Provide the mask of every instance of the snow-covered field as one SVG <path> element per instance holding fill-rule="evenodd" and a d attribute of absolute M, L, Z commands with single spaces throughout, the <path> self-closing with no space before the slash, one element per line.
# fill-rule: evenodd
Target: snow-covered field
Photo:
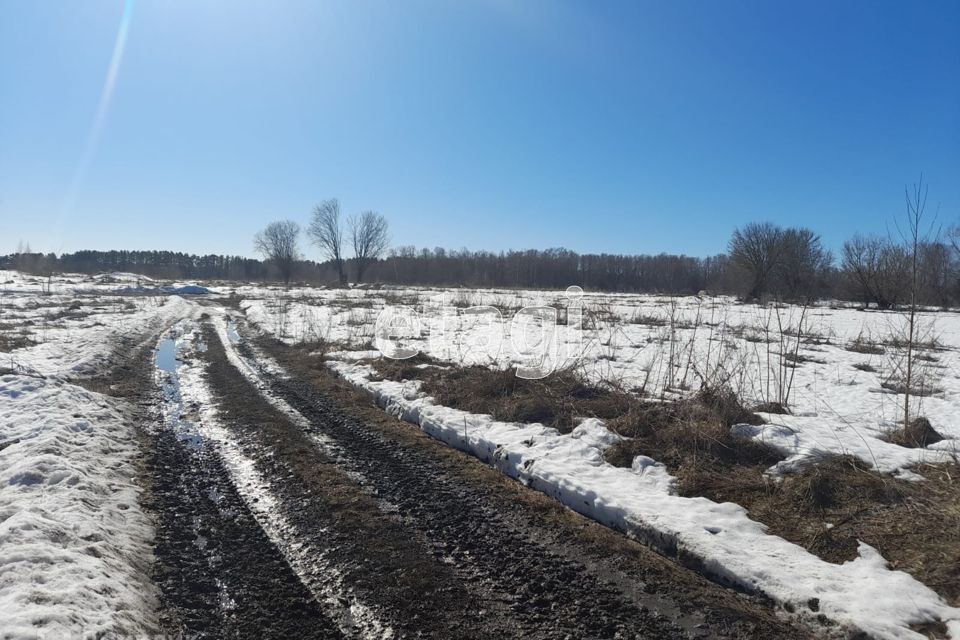
<path fill-rule="evenodd" d="M 387 317 L 411 313 L 395 310 L 401 306 L 418 311 L 419 330 L 405 331 L 404 349 L 413 347 L 441 361 L 502 367 L 530 363 L 523 349 L 513 348 L 512 336 L 526 329 L 509 321 L 520 308 L 540 305 L 568 308 L 570 300 L 564 292 L 403 289 L 340 291 L 302 288 L 288 292 L 247 287 L 236 290 L 248 319 L 287 342 L 311 341 L 327 352 L 329 366 L 376 398 L 381 406 L 445 442 L 495 464 L 502 471 L 592 517 L 638 537 L 667 552 L 689 554 L 701 562 L 708 573 L 733 584 L 762 591 L 804 613 L 812 601 L 831 619 L 858 627 L 878 637 L 922 637 L 909 627 L 929 620 L 944 620 L 954 637 L 960 637 L 960 610 L 947 605 L 937 594 L 902 571 L 891 571 L 876 549 L 861 543 L 857 560 L 833 565 L 767 531 L 738 505 L 676 495 L 669 472 L 651 457 L 637 456 L 632 469 L 617 469 L 603 460 L 603 450 L 618 438 L 596 419 L 586 419 L 567 436 L 538 424 L 507 423 L 438 405 L 419 391 L 419 382 L 380 380 L 365 360 L 379 355 L 374 346 L 397 349 L 377 327 L 377 317 L 387 307 Z M 960 430 L 960 379 L 956 365 L 960 352 L 960 314 L 926 310 L 918 322 L 925 342 L 914 375 L 926 393 L 913 401 L 912 415 L 925 415 L 946 439 L 926 448 L 906 448 L 886 441 L 902 416 L 904 396 L 886 388 L 902 368 L 903 349 L 895 345 L 905 318 L 899 313 L 866 312 L 839 305 L 775 308 L 739 304 L 727 298 L 587 294 L 582 297 L 582 322 L 576 323 L 576 310 L 559 313 L 567 322 L 554 327 L 553 354 L 559 366 L 575 365 L 590 378 L 666 399 L 697 388 L 702 381 L 728 383 L 750 403 L 779 402 L 790 407 L 791 415 L 763 413 L 764 426 L 736 425 L 735 431 L 778 448 L 788 457 L 768 472 L 774 478 L 830 454 L 852 454 L 879 471 L 914 480 L 913 465 L 956 460 Z M 479 325 L 469 306 L 492 305 L 504 313 L 500 326 Z"/>
<path fill-rule="evenodd" d="M 98 371 L 123 336 L 136 335 L 152 325 L 161 327 L 189 312 L 183 299 L 135 299 L 110 295 L 117 287 L 130 285 L 102 278 L 65 277 L 47 280 L 10 272 L 0 272 L 0 335 L 16 336 L 18 347 L 0 354 L 0 620 L 0 635 L 4 638 L 142 636 L 159 633 L 155 616 L 157 592 L 149 579 L 153 530 L 138 502 L 141 491 L 135 480 L 139 453 L 129 407 L 124 401 L 87 390 L 73 381 L 75 376 Z"/>
<path fill-rule="evenodd" d="M 0 345 L 4 338 L 17 340 L 26 346 L 0 353 L 0 369 L 50 376 L 88 374 L 97 372 L 116 344 L 119 337 L 137 335 L 152 324 L 162 323 L 183 316 L 188 305 L 178 296 L 146 296 L 122 294 L 143 285 L 147 279 L 129 274 L 112 274 L 97 276 L 67 275 L 49 279 L 11 272 L 0 271 Z M 173 285 L 171 291 L 187 285 Z"/>
<path fill-rule="evenodd" d="M 790 456 L 781 466 L 786 469 L 826 453 L 854 455 L 883 472 L 897 472 L 921 462 L 938 462 L 956 455 L 960 433 L 960 312 L 928 311 L 920 314 L 923 340 L 937 346 L 920 350 L 912 387 L 922 386 L 925 394 L 912 400 L 911 415 L 923 415 L 947 439 L 926 449 L 903 448 L 885 440 L 903 418 L 903 397 L 882 385 L 899 380 L 905 349 L 889 344 L 902 335 L 904 316 L 895 312 L 862 311 L 848 306 L 764 307 L 721 297 L 710 298 L 586 293 L 581 300 L 583 323 L 560 324 L 554 328 L 558 367 L 573 364 L 591 378 L 651 395 L 671 397 L 707 382 L 727 382 L 751 404 L 779 402 L 790 406 L 791 415 L 763 413 L 768 423 L 761 428 L 742 428 L 743 433 L 776 447 Z M 289 342 L 324 341 L 345 352 L 337 355 L 346 362 L 372 354 L 376 319 L 383 309 L 414 308 L 421 323 L 420 339 L 406 341 L 435 359 L 462 364 L 482 364 L 506 368 L 525 361 L 513 346 L 510 321 L 520 308 L 539 305 L 568 309 L 571 303 L 564 292 L 434 289 L 351 290 L 295 289 L 288 293 L 245 286 L 236 291 L 249 320 Z M 502 312 L 499 333 L 465 311 L 469 306 L 491 305 Z M 484 348 L 481 343 L 493 336 L 500 349 Z"/>
<path fill-rule="evenodd" d="M 508 368 L 519 364 L 539 375 L 552 368 L 575 367 L 590 379 L 665 400 L 695 391 L 702 383 L 730 385 L 750 404 L 779 403 L 789 406 L 791 414 L 763 413 L 764 425 L 735 425 L 735 432 L 779 449 L 787 458 L 767 472 L 774 479 L 830 454 L 850 454 L 882 472 L 913 480 L 916 464 L 955 461 L 960 440 L 960 313 L 928 310 L 919 317 L 923 342 L 913 379 L 924 393 L 915 399 L 910 413 L 927 417 L 945 440 L 924 448 L 906 448 L 887 441 L 902 416 L 904 396 L 895 390 L 903 365 L 902 314 L 823 304 L 808 308 L 747 305 L 722 297 L 678 297 L 556 292 L 402 288 L 335 290 L 242 285 L 216 287 L 224 304 L 236 305 L 253 325 L 290 343 L 307 342 L 328 356 L 328 364 L 390 411 L 450 445 L 469 452 L 578 511 L 642 539 L 660 550 L 694 557 L 714 577 L 767 594 L 805 616 L 821 615 L 887 639 L 923 637 L 909 627 L 939 620 L 960 640 L 960 612 L 908 574 L 891 570 L 876 550 L 862 543 L 856 560 L 834 565 L 769 532 L 739 505 L 677 495 L 670 471 L 652 456 L 637 456 L 630 470 L 605 463 L 603 451 L 619 438 L 598 419 L 585 419 L 568 435 L 538 424 L 508 423 L 438 405 L 412 381 L 378 380 L 367 360 L 380 352 L 418 349 L 440 362 Z M 0 610 L 7 635 L 55 637 L 76 633 L 142 635 L 156 632 L 156 594 L 146 575 L 153 532 L 138 504 L 136 426 L 124 401 L 83 388 L 76 377 L 101 372 L 124 337 L 159 333 L 181 320 L 200 317 L 201 307 L 177 295 L 201 291 L 186 283 L 158 283 L 130 274 L 42 278 L 0 271 L 0 587 Z M 220 312 L 211 314 L 221 333 L 239 339 Z"/>

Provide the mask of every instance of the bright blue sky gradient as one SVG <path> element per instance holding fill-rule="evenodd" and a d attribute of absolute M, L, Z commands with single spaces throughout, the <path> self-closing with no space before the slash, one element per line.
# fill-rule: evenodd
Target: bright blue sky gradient
<path fill-rule="evenodd" d="M 960 220 L 960 1 L 941 2 L 605 1 L 518 0 L 365 2 L 140 0 L 127 8 L 128 35 L 112 93 L 100 104 L 126 7 L 123 1 L 0 0 L 0 254 L 13 250 L 21 238 L 37 250 L 62 252 L 85 248 L 133 248 L 252 254 L 251 236 L 269 220 L 288 218 L 305 222 L 315 201 L 338 196 L 346 213 L 371 208 L 389 217 L 395 244 L 493 249 L 565 247 L 580 251 L 717 253 L 738 224 L 764 219 L 813 227 L 835 248 L 855 230 L 885 232 L 885 221 L 903 212 L 903 186 L 924 173 L 945 223 Z"/>

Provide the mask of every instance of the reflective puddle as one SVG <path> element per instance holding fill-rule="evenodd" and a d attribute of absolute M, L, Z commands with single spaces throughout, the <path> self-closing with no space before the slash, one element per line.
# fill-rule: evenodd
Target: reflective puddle
<path fill-rule="evenodd" d="M 163 392 L 165 424 L 183 442 L 192 449 L 199 450 L 203 445 L 203 441 L 193 420 L 187 417 L 187 412 L 182 400 L 178 368 L 181 362 L 178 357 L 178 340 L 174 337 L 160 339 L 155 356 L 155 366 L 160 373 L 158 382 Z M 172 335 L 183 335 L 182 342 L 179 346 L 187 351 L 206 346 L 197 343 L 193 334 L 188 332 L 193 328 L 188 324 L 181 323 L 174 331 Z"/>
<path fill-rule="evenodd" d="M 171 338 L 167 338 L 160 341 L 156 355 L 156 367 L 162 370 L 172 374 L 176 372 L 178 362 L 177 357 L 176 340 Z"/>
<path fill-rule="evenodd" d="M 227 335 L 230 342 L 235 344 L 240 342 L 241 338 L 237 329 L 236 323 L 232 320 L 228 320 L 227 325 Z"/>

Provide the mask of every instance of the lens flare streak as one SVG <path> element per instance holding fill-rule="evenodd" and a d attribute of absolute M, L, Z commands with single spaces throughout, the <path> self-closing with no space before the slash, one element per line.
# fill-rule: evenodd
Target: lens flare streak
<path fill-rule="evenodd" d="M 135 2 L 134 0 L 126 0 L 120 22 L 109 66 L 92 125 L 66 197 L 53 232 L 58 233 L 66 217 L 71 213 L 78 194 L 98 145 L 113 95 L 127 40 Z"/>

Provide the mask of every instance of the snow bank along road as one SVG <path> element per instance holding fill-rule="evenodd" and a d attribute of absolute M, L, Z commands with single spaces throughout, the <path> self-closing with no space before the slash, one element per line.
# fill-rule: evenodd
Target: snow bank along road
<path fill-rule="evenodd" d="M 775 602 L 725 589 L 503 475 L 503 463 L 494 468 L 445 444 L 440 421 L 433 438 L 379 409 L 353 385 L 372 390 L 365 378 L 343 364 L 349 383 L 300 349 L 281 347 L 238 313 L 210 301 L 147 297 L 117 298 L 115 284 L 60 282 L 44 291 L 18 273 L 0 308 L 0 324 L 29 320 L 31 328 L 0 360 L 0 637 L 148 636 L 179 633 L 189 637 L 419 637 L 626 638 L 847 636 L 864 627 L 877 637 L 922 637 L 923 623 L 941 620 L 957 638 L 954 611 L 905 573 L 886 571 L 882 558 L 861 562 L 857 579 L 904 590 L 888 616 L 867 615 L 877 607 L 855 600 L 840 625 L 815 607 L 803 612 L 803 625 Z M 383 395 L 378 399 L 409 418 L 431 410 L 400 384 L 395 397 Z M 726 567 L 751 567 L 746 549 L 708 559 L 715 578 Z M 508 442 L 519 426 L 481 422 L 471 437 L 478 442 L 501 429 Z M 757 576 L 779 586 L 773 597 L 789 602 L 793 588 L 774 575 Z M 584 425 L 577 437 L 602 445 L 603 425 Z M 852 586 L 830 583 L 822 602 L 837 600 Z M 784 541 L 756 529 L 762 548 L 774 548 Z M 601 460 L 586 475 L 605 470 Z M 564 481 L 564 496 L 577 487 Z"/>

